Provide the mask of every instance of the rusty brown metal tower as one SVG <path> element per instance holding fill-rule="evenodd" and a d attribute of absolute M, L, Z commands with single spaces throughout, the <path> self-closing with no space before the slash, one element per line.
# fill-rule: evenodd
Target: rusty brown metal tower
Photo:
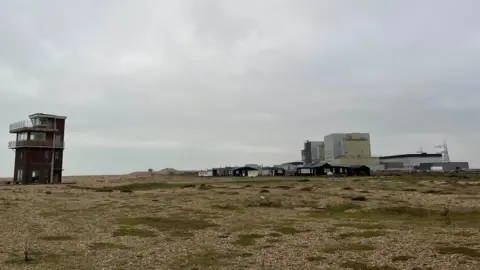
<path fill-rule="evenodd" d="M 29 116 L 30 119 L 14 123 L 9 126 L 9 132 L 16 135 L 16 140 L 9 142 L 8 147 L 15 151 L 14 182 L 19 184 L 42 183 L 60 183 L 62 178 L 63 164 L 63 154 L 65 146 L 64 138 L 65 132 L 65 123 L 66 117 L 49 114 L 37 113 Z"/>

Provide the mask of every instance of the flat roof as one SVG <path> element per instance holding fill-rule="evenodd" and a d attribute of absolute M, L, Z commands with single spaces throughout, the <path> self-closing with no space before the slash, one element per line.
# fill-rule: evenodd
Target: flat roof
<path fill-rule="evenodd" d="M 436 154 L 423 153 L 419 153 L 421 154 L 415 153 L 417 154 L 402 154 L 398 155 L 382 156 L 379 157 L 380 160 L 385 159 L 402 158 L 419 157 L 442 157 L 442 154 L 438 153 L 440 154 L 434 153 Z"/>
<path fill-rule="evenodd" d="M 286 165 L 303 165 L 303 162 L 299 161 L 295 161 L 293 162 L 289 162 L 283 163 L 279 166 Z"/>
<path fill-rule="evenodd" d="M 48 118 L 65 119 L 68 117 L 64 116 L 49 114 L 40 113 L 37 113 L 29 115 L 29 118 L 42 117 Z"/>

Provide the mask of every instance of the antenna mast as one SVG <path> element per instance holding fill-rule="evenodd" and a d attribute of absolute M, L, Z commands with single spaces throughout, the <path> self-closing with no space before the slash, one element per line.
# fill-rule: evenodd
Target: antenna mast
<path fill-rule="evenodd" d="M 450 162 L 450 159 L 447 144 L 445 139 L 442 145 L 435 146 L 435 148 L 440 148 L 444 149 L 440 152 L 438 153 L 442 154 L 442 162 Z"/>

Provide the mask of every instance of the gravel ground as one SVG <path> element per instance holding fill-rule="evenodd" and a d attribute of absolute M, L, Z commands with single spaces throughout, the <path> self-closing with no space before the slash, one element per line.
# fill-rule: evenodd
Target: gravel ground
<path fill-rule="evenodd" d="M 480 199 L 477 181 L 458 182 L 447 179 L 384 178 L 342 179 L 313 178 L 299 182 L 300 178 L 258 178 L 251 181 L 234 182 L 229 179 L 202 179 L 170 176 L 132 179 L 127 176 L 76 178 L 76 185 L 0 186 L 0 208 L 2 229 L 0 235 L 0 269 L 350 269 L 480 269 Z M 195 183 L 195 187 L 169 186 L 151 186 L 150 182 L 167 183 Z M 141 183 L 124 192 L 114 188 L 131 182 Z M 366 200 L 353 201 L 352 197 L 364 196 Z M 25 250 L 29 261 L 25 262 Z M 113 190 L 102 190 L 106 186 Z"/>

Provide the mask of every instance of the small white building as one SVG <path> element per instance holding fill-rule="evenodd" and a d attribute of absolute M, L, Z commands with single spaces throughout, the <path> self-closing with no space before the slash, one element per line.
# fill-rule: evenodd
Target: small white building
<path fill-rule="evenodd" d="M 213 171 L 211 170 L 206 170 L 204 171 L 200 171 L 198 172 L 198 176 L 203 177 L 212 177 L 213 175 Z"/>
<path fill-rule="evenodd" d="M 261 175 L 264 176 L 271 176 L 272 174 L 272 169 L 268 168 L 263 168 L 261 172 Z"/>

